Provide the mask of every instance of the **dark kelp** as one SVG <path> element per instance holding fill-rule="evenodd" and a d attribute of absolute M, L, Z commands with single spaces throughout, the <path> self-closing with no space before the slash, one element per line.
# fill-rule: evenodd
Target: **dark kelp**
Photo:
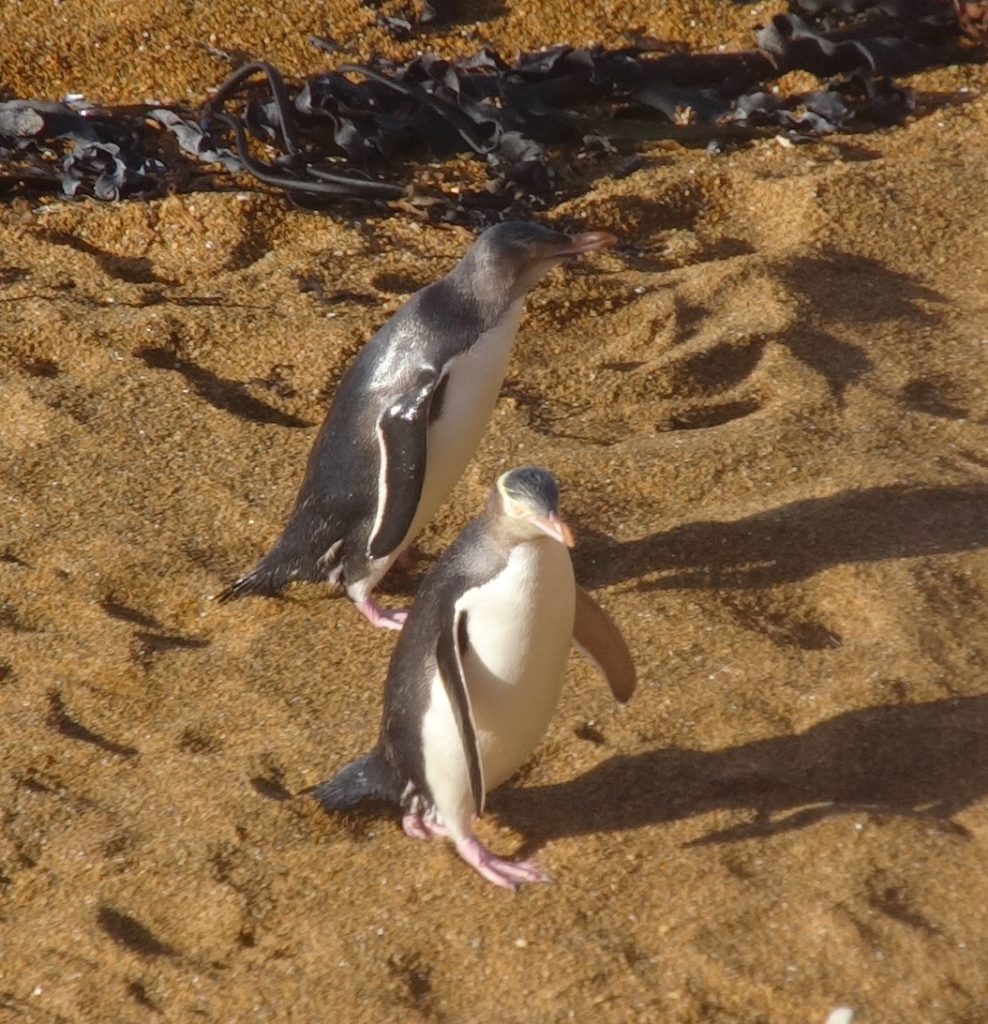
<path fill-rule="evenodd" d="M 549 206 L 565 196 L 550 147 L 561 147 L 578 160 L 658 138 L 714 147 L 732 142 L 780 133 L 795 141 L 831 133 L 868 130 L 901 122 L 913 108 L 912 93 L 891 80 L 933 65 L 985 60 L 988 4 L 941 0 L 793 0 L 789 13 L 777 15 L 756 33 L 755 48 L 729 53 L 669 52 L 656 40 L 636 39 L 624 48 L 554 46 L 507 63 L 489 49 L 459 61 L 424 54 L 401 66 L 378 57 L 364 66 L 344 63 L 299 85 L 286 84 L 276 67 L 252 60 L 235 70 L 200 109 L 142 106 L 103 108 L 73 100 L 62 103 L 16 100 L 0 103 L 0 191 L 52 192 L 110 200 L 219 186 L 224 173 L 245 173 L 311 207 L 346 199 L 419 205 L 446 219 L 479 224 Z M 468 153 L 486 165 L 486 188 L 427 195 L 414 187 L 414 159 L 440 157 Z M 767 90 L 767 84 L 796 69 L 821 78 L 820 89 L 788 96 Z M 331 40 L 312 40 L 327 53 L 339 49 Z"/>

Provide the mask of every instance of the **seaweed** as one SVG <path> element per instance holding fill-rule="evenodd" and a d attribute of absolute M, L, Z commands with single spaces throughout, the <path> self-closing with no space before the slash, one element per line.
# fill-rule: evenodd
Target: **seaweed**
<path fill-rule="evenodd" d="M 231 187 L 230 175 L 246 175 L 287 194 L 299 205 L 323 208 L 345 199 L 478 225 L 550 207 L 573 192 L 559 169 L 662 138 L 716 149 L 736 142 L 780 134 L 795 142 L 835 133 L 859 132 L 900 124 L 915 107 L 913 93 L 894 80 L 929 66 L 984 60 L 988 4 L 943 0 L 796 0 L 756 31 L 753 48 L 727 53 L 689 53 L 640 36 L 621 48 L 553 46 L 508 62 L 488 48 L 458 61 L 424 53 L 401 65 L 376 56 L 364 64 L 342 63 L 299 84 L 287 84 L 278 69 L 264 61 L 247 61 L 229 75 L 200 109 L 161 105 L 102 108 L 71 97 L 63 102 L 12 100 L 0 103 L 0 191 L 90 196 L 107 201 L 204 188 Z M 486 180 L 481 187 L 457 183 L 443 190 L 415 182 L 416 164 L 462 154 L 481 162 Z M 786 95 L 769 85 L 791 71 L 809 72 L 820 80 L 820 88 Z M 394 32 L 414 33 L 436 13 L 426 4 L 418 16 L 385 19 Z M 332 39 L 311 40 L 329 54 L 339 49 Z"/>

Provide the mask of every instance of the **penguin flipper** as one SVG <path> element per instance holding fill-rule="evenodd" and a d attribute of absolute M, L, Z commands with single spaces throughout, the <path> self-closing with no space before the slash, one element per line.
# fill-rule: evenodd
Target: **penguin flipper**
<path fill-rule="evenodd" d="M 485 797 L 485 786 L 483 772 L 472 709 L 463 668 L 463 658 L 469 643 L 467 631 L 467 611 L 456 608 L 450 628 L 441 630 L 436 650 L 437 666 L 458 726 L 469 773 L 471 792 L 477 815 L 483 812 Z"/>
<path fill-rule="evenodd" d="M 377 512 L 368 542 L 368 555 L 373 558 L 384 557 L 397 549 L 408 532 L 419 504 L 426 471 L 427 437 L 431 406 L 434 396 L 441 391 L 443 379 L 437 371 L 430 367 L 422 370 L 415 385 L 392 401 L 381 414 L 376 425 L 380 459 Z"/>
<path fill-rule="evenodd" d="M 576 585 L 576 606 L 573 635 L 574 642 L 585 656 L 595 663 L 605 678 L 616 700 L 626 703 L 634 693 L 637 682 L 637 675 L 632 657 L 625 641 L 614 621 L 586 590 Z"/>

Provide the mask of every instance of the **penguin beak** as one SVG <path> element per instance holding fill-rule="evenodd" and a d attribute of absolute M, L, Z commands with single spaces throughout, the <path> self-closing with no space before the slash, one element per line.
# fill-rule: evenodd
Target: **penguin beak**
<path fill-rule="evenodd" d="M 574 538 L 571 530 L 567 524 L 554 514 L 546 516 L 529 516 L 529 521 L 542 532 L 570 548 L 574 547 Z"/>
<path fill-rule="evenodd" d="M 615 245 L 618 241 L 617 237 L 607 231 L 593 231 L 570 236 L 569 245 L 559 252 L 559 256 L 579 255 Z"/>

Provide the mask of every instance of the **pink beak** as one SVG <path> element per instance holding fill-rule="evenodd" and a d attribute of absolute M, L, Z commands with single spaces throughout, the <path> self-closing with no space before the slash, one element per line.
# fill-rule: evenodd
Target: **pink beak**
<path fill-rule="evenodd" d="M 570 548 L 574 547 L 574 538 L 570 527 L 555 515 L 547 516 L 530 516 L 529 521 L 545 534 Z"/>
<path fill-rule="evenodd" d="M 617 236 L 605 231 L 593 231 L 570 236 L 570 244 L 559 253 L 564 256 L 582 254 L 613 246 L 618 242 Z"/>

